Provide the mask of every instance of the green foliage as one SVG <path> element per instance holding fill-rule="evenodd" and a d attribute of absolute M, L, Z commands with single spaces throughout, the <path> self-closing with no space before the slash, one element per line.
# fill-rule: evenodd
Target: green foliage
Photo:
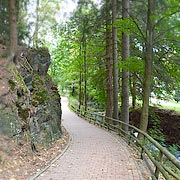
<path fill-rule="evenodd" d="M 10 86 L 11 90 L 14 90 L 16 86 L 16 83 L 12 80 L 10 79 L 8 82 Z"/>
<path fill-rule="evenodd" d="M 87 93 L 89 101 L 95 101 L 104 104 L 106 95 L 105 86 L 106 78 L 105 73 L 105 15 L 106 7 L 103 5 L 99 11 L 91 1 L 80 1 L 70 20 L 64 24 L 53 26 L 54 33 L 57 44 L 51 47 L 51 56 L 52 58 L 49 73 L 62 89 L 66 89 L 71 92 L 73 86 L 78 95 L 80 88 L 80 74 L 82 78 L 81 90 L 84 91 L 84 52 L 86 51 L 85 55 L 87 63 Z M 165 98 L 169 97 L 180 82 L 179 78 L 180 74 L 179 65 L 179 54 L 180 50 L 179 45 L 179 37 L 178 32 L 180 31 L 179 10 L 180 5 L 172 0 L 167 0 L 165 1 L 156 1 L 154 11 L 151 17 L 153 21 L 153 76 L 152 93 L 158 98 Z M 118 36 L 119 54 L 121 50 L 120 46 L 121 42 L 120 39 L 123 31 L 131 36 L 131 55 L 127 62 L 121 62 L 121 57 L 119 56 L 119 69 L 129 70 L 132 78 L 131 80 L 135 85 L 135 96 L 142 99 L 142 84 L 143 80 L 145 52 L 147 21 L 147 2 L 141 1 L 135 1 L 131 3 L 131 17 L 124 19 L 118 19 L 114 24 L 118 30 Z M 157 136 L 161 132 L 156 132 Z M 111 29 L 112 25 L 107 28 Z M 85 49 L 84 43 L 86 43 L 86 47 Z"/>
<path fill-rule="evenodd" d="M 9 29 L 8 25 L 9 27 L 9 21 L 8 17 L 9 19 L 8 12 L 9 14 L 8 9 L 8 1 L 3 1 L 1 0 L 0 3 L 0 25 L 1 23 L 0 30 L 0 43 L 5 44 L 9 38 L 8 35 Z"/>
<path fill-rule="evenodd" d="M 169 146 L 168 149 L 173 155 L 180 154 L 180 146 L 178 145 L 172 144 L 174 145 Z"/>
<path fill-rule="evenodd" d="M 123 61 L 119 62 L 119 68 L 126 69 L 124 70 L 129 70 L 129 72 L 137 72 L 141 74 L 143 74 L 144 70 L 144 63 L 142 59 L 140 57 L 130 56 L 128 59 L 128 61 Z"/>
<path fill-rule="evenodd" d="M 150 129 L 148 130 L 148 134 L 154 139 L 160 143 L 161 145 L 165 146 L 165 138 L 162 132 L 162 129 L 160 127 L 160 121 L 157 116 L 155 112 L 152 110 L 154 109 L 150 110 L 150 120 L 151 118 L 150 123 L 152 124 Z"/>
<path fill-rule="evenodd" d="M 29 27 L 29 31 L 30 31 L 32 36 L 29 40 L 31 45 L 35 46 L 36 47 L 41 47 L 46 46 L 47 43 L 51 43 L 49 42 L 53 40 L 52 39 L 51 37 L 52 33 L 51 28 L 57 24 L 57 17 L 56 19 L 59 9 L 60 11 L 60 4 L 59 0 L 47 1 L 42 0 L 36 1 L 38 0 L 32 0 L 30 3 L 29 8 L 33 10 L 29 11 L 28 12 L 29 22 L 28 20 Z"/>
<path fill-rule="evenodd" d="M 159 128 L 159 124 L 157 125 L 153 125 L 153 127 L 152 128 L 148 130 L 148 132 L 152 138 L 156 140 L 162 145 L 164 145 L 165 141 L 165 138 L 162 132 Z"/>
<path fill-rule="evenodd" d="M 60 89 L 66 89 L 71 93 L 73 88 L 77 95 L 82 94 L 84 97 L 85 85 L 85 77 L 87 77 L 87 89 L 86 93 L 88 101 L 99 101 L 99 103 L 104 103 L 105 99 L 105 92 L 104 85 L 105 73 L 104 57 L 101 56 L 104 52 L 105 46 L 102 39 L 102 33 L 96 32 L 95 23 L 97 19 L 97 9 L 93 3 L 89 0 L 88 4 L 84 2 L 80 3 L 77 8 L 69 22 L 62 24 L 57 30 L 55 27 L 55 36 L 59 35 L 58 44 L 51 51 L 51 55 L 52 59 L 50 68 L 49 73 L 55 81 L 59 83 Z M 79 86 L 81 82 L 81 88 Z"/>
<path fill-rule="evenodd" d="M 139 33 L 137 32 L 139 31 L 135 22 L 134 19 L 133 19 L 129 17 L 130 18 L 123 19 L 119 19 L 115 21 L 114 26 L 116 26 L 118 28 L 118 32 L 123 32 L 129 35 L 130 35 L 135 32 L 135 33 Z"/>
<path fill-rule="evenodd" d="M 177 158 L 177 155 L 180 155 L 180 146 L 175 144 L 171 145 L 166 148 Z M 166 160 L 165 165 L 171 169 L 171 172 L 172 170 L 175 174 L 180 175 L 180 170 L 175 167 L 174 164 L 173 164 L 170 162 Z"/>
<path fill-rule="evenodd" d="M 18 0 L 20 1 L 16 1 L 16 8 L 17 20 L 18 38 L 19 44 L 22 44 L 22 41 L 29 36 L 28 30 L 28 26 L 25 18 L 27 14 L 26 7 L 28 1 L 26 0 Z M 1 23 L 0 30 L 0 43 L 8 45 L 9 37 L 9 2 L 7 1 L 1 0 L 0 3 L 0 25 Z"/>
<path fill-rule="evenodd" d="M 175 93 L 174 97 L 173 97 L 176 102 L 179 102 L 180 100 L 180 91 L 178 90 L 176 90 Z"/>
<path fill-rule="evenodd" d="M 69 99 L 70 104 L 76 107 L 78 107 L 78 102 L 76 98 L 70 95 L 69 95 L 68 99 Z"/>

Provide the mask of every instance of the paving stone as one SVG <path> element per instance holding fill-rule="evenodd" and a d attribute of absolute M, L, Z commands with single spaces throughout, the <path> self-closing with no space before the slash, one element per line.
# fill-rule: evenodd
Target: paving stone
<path fill-rule="evenodd" d="M 140 180 L 137 167 L 136 166 L 132 156 L 129 151 L 126 143 L 122 140 L 118 140 L 114 137 L 104 130 L 93 125 L 82 119 L 72 112 L 67 108 L 67 103 L 68 103 L 66 98 L 62 98 L 63 125 L 68 129 L 72 137 L 72 140 L 68 149 L 61 157 L 60 159 L 56 161 L 54 166 L 52 166 L 45 172 L 36 179 L 39 180 Z"/>

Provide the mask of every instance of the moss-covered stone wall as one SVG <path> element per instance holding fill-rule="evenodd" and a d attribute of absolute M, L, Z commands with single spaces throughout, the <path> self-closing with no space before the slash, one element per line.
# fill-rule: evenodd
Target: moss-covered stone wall
<path fill-rule="evenodd" d="M 57 87 L 53 83 L 51 79 L 47 74 L 48 69 L 50 64 L 50 56 L 48 50 L 43 48 L 39 49 L 25 48 L 20 48 L 19 53 L 17 60 L 17 64 L 11 63 L 3 63 L 0 67 L 3 71 L 0 75 L 0 85 L 6 86 L 4 89 L 4 95 L 1 91 L 0 98 L 0 133 L 10 136 L 19 140 L 24 137 L 24 134 L 28 134 L 28 140 L 35 144 L 38 143 L 48 143 L 60 137 L 61 135 L 61 111 L 60 96 Z"/>

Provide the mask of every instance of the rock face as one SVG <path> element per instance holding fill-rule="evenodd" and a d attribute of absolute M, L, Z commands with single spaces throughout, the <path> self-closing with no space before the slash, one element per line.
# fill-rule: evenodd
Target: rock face
<path fill-rule="evenodd" d="M 26 49 L 20 48 L 19 56 L 17 58 L 17 64 L 11 63 L 7 63 L 7 58 L 0 58 L 0 133 L 12 137 L 16 138 L 19 142 L 24 135 L 24 134 L 28 135 L 29 140 L 34 147 L 36 143 L 48 143 L 61 136 L 61 109 L 60 98 L 57 87 L 53 83 L 51 79 L 47 74 L 48 69 L 50 64 L 50 57 L 49 53 L 47 49 Z"/>

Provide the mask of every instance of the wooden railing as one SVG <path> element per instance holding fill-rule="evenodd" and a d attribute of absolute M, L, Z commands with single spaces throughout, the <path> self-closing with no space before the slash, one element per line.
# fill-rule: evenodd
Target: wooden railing
<path fill-rule="evenodd" d="M 136 127 L 118 120 L 107 117 L 106 116 L 102 114 L 89 111 L 79 111 L 79 109 L 75 106 L 71 104 L 70 103 L 70 108 L 76 113 L 80 116 L 91 122 L 100 126 L 101 127 L 105 128 L 110 131 L 112 131 L 123 137 L 129 145 L 133 145 L 138 151 L 140 155 L 140 156 L 145 162 L 151 174 L 152 179 L 155 180 L 161 179 L 172 180 L 180 180 L 180 161 L 173 155 L 164 147 L 159 144 L 159 143 L 146 133 L 142 131 Z M 128 128 L 128 134 L 127 132 L 123 130 L 126 125 Z M 138 138 L 135 134 L 139 134 L 142 138 Z"/>

